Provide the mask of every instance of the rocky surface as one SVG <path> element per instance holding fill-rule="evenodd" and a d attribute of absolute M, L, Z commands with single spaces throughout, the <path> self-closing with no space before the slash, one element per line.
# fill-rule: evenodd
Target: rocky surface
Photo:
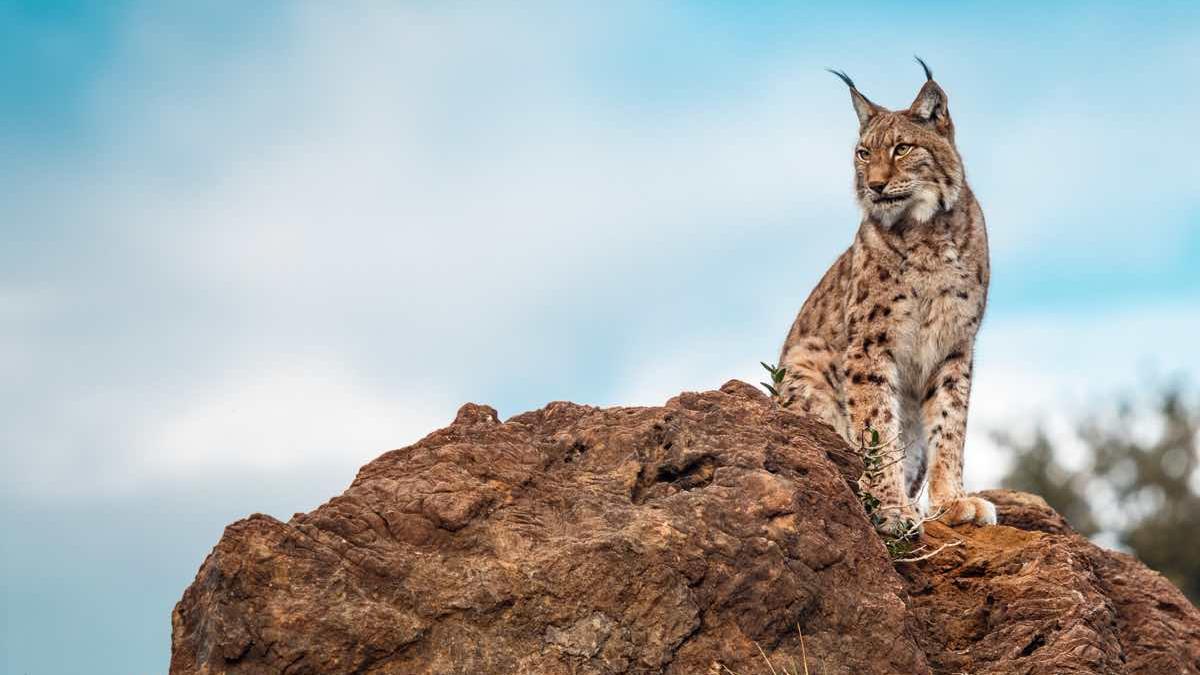
<path fill-rule="evenodd" d="M 600 409 L 559 402 L 501 423 L 491 408 L 466 404 L 451 426 L 367 464 L 344 494 L 286 523 L 258 514 L 229 526 L 173 612 L 171 673 L 739 673 L 793 672 L 834 673 L 1200 673 L 1200 614 L 1169 582 L 1128 556 L 1099 549 L 1071 531 L 1068 524 L 1036 496 L 1000 491 L 986 493 L 998 506 L 1002 525 L 990 528 L 928 526 L 926 546 L 950 545 L 926 561 L 894 564 L 866 520 L 852 488 L 862 464 L 824 425 L 776 409 L 750 386 L 732 381 L 719 391 L 681 394 L 662 407 Z"/>

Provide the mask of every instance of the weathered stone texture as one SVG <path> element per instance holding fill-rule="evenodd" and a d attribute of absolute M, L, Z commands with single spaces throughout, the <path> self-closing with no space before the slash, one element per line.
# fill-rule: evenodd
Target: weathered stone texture
<path fill-rule="evenodd" d="M 286 523 L 258 514 L 229 526 L 174 610 L 171 673 L 530 673 L 543 674 L 769 672 L 759 648 L 780 668 L 803 668 L 800 630 L 812 673 L 1200 673 L 1200 613 L 1169 583 L 1128 556 L 1104 551 L 1078 536 L 1037 497 L 999 491 L 986 493 L 1000 508 L 1001 527 L 927 528 L 929 544 L 962 542 L 920 563 L 892 563 L 862 512 L 852 487 L 862 464 L 829 428 L 781 410 L 750 386 L 732 381 L 717 391 L 681 394 L 662 407 L 601 409 L 559 402 L 501 423 L 490 407 L 467 404 L 451 426 L 367 464 L 344 494 Z"/>

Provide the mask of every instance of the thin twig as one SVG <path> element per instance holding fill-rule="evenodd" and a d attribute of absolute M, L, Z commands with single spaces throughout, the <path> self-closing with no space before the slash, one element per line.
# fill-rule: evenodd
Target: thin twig
<path fill-rule="evenodd" d="M 757 642 L 754 643 L 754 644 L 764 659 L 767 663 L 771 671 L 772 675 L 778 675 L 777 671 L 774 669 L 773 665 L 770 660 Z"/>
<path fill-rule="evenodd" d="M 902 434 L 898 432 L 894 437 L 889 440 L 876 444 L 867 444 L 865 434 L 869 430 L 865 428 L 860 434 L 860 447 L 865 450 L 877 450 L 893 444 L 900 440 Z M 903 452 L 920 440 L 915 438 L 913 440 L 894 451 L 888 452 L 894 452 L 898 451 Z"/>
<path fill-rule="evenodd" d="M 926 554 L 920 556 L 907 558 L 900 558 L 892 561 L 896 563 L 908 563 L 920 561 L 930 558 L 936 555 L 946 548 L 957 546 L 962 544 L 962 540 L 959 541 L 949 542 Z"/>
<path fill-rule="evenodd" d="M 886 510 L 898 510 L 916 506 L 918 505 L 918 502 L 913 501 L 895 505 L 882 505 L 877 509 L 881 511 Z"/>
<path fill-rule="evenodd" d="M 879 450 L 895 443 L 900 439 L 900 435 L 898 433 L 896 436 L 889 440 L 876 444 L 870 444 L 866 443 L 865 438 L 860 439 L 860 446 L 865 450 Z M 905 452 L 912 442 L 894 450 L 888 451 L 889 452 Z"/>
<path fill-rule="evenodd" d="M 902 453 L 900 457 L 881 465 L 872 471 L 875 472 L 880 472 L 884 469 L 901 463 L 906 460 L 906 456 Z"/>
<path fill-rule="evenodd" d="M 799 635 L 802 652 L 802 658 L 805 675 L 809 675 L 809 672 L 807 662 L 806 650 L 804 638 L 800 624 L 797 621 L 797 630 Z"/>
<path fill-rule="evenodd" d="M 924 516 L 912 523 L 912 525 L 903 532 L 896 535 L 899 538 L 906 539 L 918 534 L 921 530 L 922 526 L 926 523 L 935 521 L 945 513 L 946 509 L 943 508 L 932 514 Z"/>

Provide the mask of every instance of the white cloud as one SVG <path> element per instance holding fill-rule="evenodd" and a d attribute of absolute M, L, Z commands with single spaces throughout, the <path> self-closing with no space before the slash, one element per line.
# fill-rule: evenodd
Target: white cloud
<path fill-rule="evenodd" d="M 399 393 L 378 390 L 331 357 L 283 354 L 204 381 L 192 381 L 179 388 L 163 387 L 159 399 L 155 387 L 144 385 L 115 399 L 112 393 L 75 394 L 57 405 L 57 415 L 70 423 L 63 426 L 47 420 L 26 420 L 25 439 L 7 433 L 6 446 L 25 449 L 25 453 L 6 453 L 4 479 L 8 489 L 23 494 L 55 495 L 75 499 L 207 483 L 216 485 L 230 477 L 285 481 L 337 474 L 344 485 L 359 467 L 386 450 L 408 444 L 451 422 L 457 405 L 428 383 L 411 382 L 409 391 Z"/>
<path fill-rule="evenodd" d="M 620 283 L 620 268 L 632 257 L 670 258 L 733 236 L 772 236 L 760 230 L 840 202 L 850 215 L 844 168 L 831 175 L 821 157 L 842 156 L 848 142 L 825 133 L 795 80 L 769 71 L 748 74 L 747 96 L 720 99 L 666 118 L 629 114 L 622 102 L 597 98 L 571 67 L 585 46 L 608 38 L 607 19 L 570 23 L 564 34 L 505 16 L 406 9 L 368 19 L 325 6 L 298 13 L 288 39 L 199 74 L 201 82 L 157 77 L 139 105 L 130 109 L 123 77 L 99 85 L 96 98 L 117 139 L 147 144 L 157 151 L 129 157 L 106 187 L 104 218 L 120 223 L 153 274 L 181 288 L 271 310 L 254 317 L 259 332 L 290 331 L 313 315 L 326 317 L 320 331 L 348 325 L 379 334 L 379 325 L 360 322 L 388 317 L 405 342 L 390 347 L 426 355 L 405 365 L 421 374 L 432 364 L 462 362 L 476 373 L 492 364 L 473 360 L 480 351 L 477 325 L 505 326 L 487 337 L 510 352 L 531 340 L 524 318 L 550 314 L 578 315 L 578 301 Z M 174 40 L 160 23 L 146 18 L 132 33 L 127 60 L 155 65 Z M 212 169 L 187 182 L 146 182 L 145 174 L 179 161 Z M 802 258 L 829 236 L 817 231 L 793 257 Z M 171 70 L 185 67 L 167 58 Z"/>
<path fill-rule="evenodd" d="M 748 353 L 746 336 L 738 335 L 700 337 L 673 345 L 669 351 L 646 354 L 624 373 L 623 384 L 604 405 L 658 406 L 682 391 L 705 391 L 717 388 L 732 378 L 755 384 L 767 377 L 753 354 Z M 764 354 L 760 359 L 774 364 L 778 359 Z"/>
<path fill-rule="evenodd" d="M 197 394 L 176 413 L 152 425 L 140 444 L 138 463 L 147 474 L 175 479 L 218 475 L 224 471 L 243 470 L 265 474 L 320 468 L 328 465 L 357 467 L 389 448 L 410 443 L 452 421 L 455 407 L 434 390 L 413 391 L 402 398 L 390 398 L 355 380 L 334 360 L 283 359 L 277 364 L 261 364 L 234 381 L 221 382 Z"/>
<path fill-rule="evenodd" d="M 31 413 L 6 425 L 6 480 L 18 489 L 37 493 L 135 489 L 158 480 L 206 480 L 222 471 L 290 470 L 331 460 L 353 463 L 447 422 L 442 401 L 473 399 L 476 381 L 509 379 L 547 350 L 538 344 L 538 316 L 588 314 L 578 300 L 608 289 L 615 261 L 658 248 L 676 251 L 724 236 L 728 224 L 783 219 L 797 207 L 794 184 L 808 182 L 807 199 L 819 194 L 826 174 L 795 151 L 827 152 L 830 142 L 794 119 L 796 90 L 774 81 L 760 83 L 752 100 L 731 100 L 646 126 L 632 126 L 617 104 L 583 100 L 566 61 L 605 32 L 604 22 L 577 22 L 564 34 L 499 16 L 411 9 L 369 18 L 326 7 L 305 9 L 289 19 L 286 38 L 224 53 L 182 53 L 190 29 L 153 9 L 132 17 L 118 60 L 94 89 L 92 114 L 104 161 L 73 168 L 82 174 L 69 200 L 52 195 L 43 201 L 86 223 L 86 255 L 103 279 L 90 281 L 68 266 L 52 284 L 70 299 L 50 315 L 56 329 L 95 320 L 87 347 L 64 362 L 60 348 L 80 344 L 67 337 L 40 342 L 25 316 L 13 332 L 27 349 L 22 380 L 45 399 L 25 402 Z M 338 357 L 314 362 L 304 355 L 315 345 Z M 437 403 L 418 405 L 431 381 Z M 150 292 L 166 300 L 139 307 Z"/>
<path fill-rule="evenodd" d="M 1041 313 L 986 321 L 982 329 L 977 358 L 977 372 L 972 399 L 970 442 L 979 454 L 991 457 L 999 452 L 986 433 L 993 428 L 1027 433 L 1036 423 L 1043 423 L 1068 463 L 1077 463 L 1084 453 L 1080 440 L 1074 436 L 1074 422 L 1089 412 L 1110 410 L 1119 396 L 1144 394 L 1145 385 L 1164 382 L 1169 378 L 1182 375 L 1194 383 L 1200 380 L 1200 356 L 1195 349 L 1194 337 L 1200 330 L 1200 316 L 1195 311 L 1195 299 L 1186 302 L 1114 308 L 1086 314 Z M 1002 467 L 988 459 L 973 467 L 968 457 L 968 467 L 979 481 L 995 481 Z"/>
<path fill-rule="evenodd" d="M 49 255 L 43 264 L 52 305 L 45 313 L 10 307 L 26 290 L 4 291 L 0 308 L 15 317 L 0 345 L 18 344 L 21 360 L 0 357 L 0 370 L 30 393 L 3 426 L 7 480 L 32 491 L 92 489 L 94 475 L 130 490 L 155 480 L 205 480 L 215 472 L 356 461 L 447 422 L 451 404 L 524 378 L 547 362 L 583 362 L 592 357 L 576 338 L 587 329 L 632 363 L 620 388 L 581 382 L 543 397 L 656 405 L 683 388 L 706 389 L 734 376 L 757 382 L 759 360 L 773 360 L 796 303 L 852 233 L 856 216 L 848 187 L 853 120 L 845 95 L 823 71 L 822 54 L 749 61 L 738 89 L 663 108 L 639 107 L 588 79 L 588 60 L 621 51 L 628 26 L 663 19 L 643 5 L 569 16 L 405 7 L 362 15 L 331 5 L 294 6 L 262 38 L 226 45 L 196 42 L 192 24 L 151 6 L 132 16 L 107 75 L 95 83 L 86 117 L 96 137 L 96 157 L 72 166 L 65 191 L 56 179 L 28 198 L 47 219 L 78 223 L 73 256 Z M 1053 166 L 1052 141 L 1069 130 L 1067 147 L 1092 164 L 1104 155 L 1088 139 L 1116 134 L 1100 119 L 1084 127 L 1057 107 L 1040 134 L 1018 123 L 994 139 L 960 118 L 960 136 L 974 139 L 969 163 L 990 157 L 988 206 L 1000 256 L 1042 245 L 1036 230 L 1048 213 L 1070 212 L 1091 195 L 1082 177 L 1062 191 L 1028 165 Z M 670 338 L 661 338 L 660 310 L 630 296 L 645 268 L 699 279 L 678 289 L 703 299 L 735 277 L 763 276 L 751 321 L 734 325 L 716 312 L 671 317 Z M 984 370 L 975 415 L 1021 411 L 1029 382 L 1062 383 L 1072 376 L 1006 352 L 1007 366 Z M 721 260 L 721 252 L 733 241 L 764 241 L 762 260 Z M 1110 357 L 1070 347 L 1079 369 Z M 715 267 L 702 275 L 683 267 L 702 263 Z"/>
<path fill-rule="evenodd" d="M 973 176 L 990 226 L 990 242 L 996 255 L 1015 263 L 1028 256 L 1095 263 L 1113 259 L 1127 266 L 1151 265 L 1171 255 L 1191 232 L 1185 215 L 1194 205 L 1191 188 L 1200 178 L 1200 167 L 1175 154 L 1160 151 L 1173 145 L 1177 134 L 1169 122 L 1147 127 L 1144 119 L 1120 109 L 1097 114 L 1081 114 L 1078 100 L 1063 101 L 1050 98 L 995 127 L 972 136 L 969 128 L 962 131 L 970 147 L 983 150 L 967 154 L 967 165 Z M 1167 115 L 1184 115 L 1172 110 Z"/>

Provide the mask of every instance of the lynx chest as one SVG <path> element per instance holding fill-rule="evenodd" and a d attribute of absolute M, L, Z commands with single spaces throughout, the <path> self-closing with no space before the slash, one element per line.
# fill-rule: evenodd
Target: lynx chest
<path fill-rule="evenodd" d="M 936 240 L 914 246 L 900 265 L 900 278 L 903 291 L 894 312 L 898 318 L 896 328 L 898 335 L 896 358 L 902 380 L 920 387 L 928 376 L 947 355 L 957 351 L 969 351 L 981 317 L 985 296 L 983 284 L 968 260 L 963 259 L 957 246 L 950 240 Z"/>

